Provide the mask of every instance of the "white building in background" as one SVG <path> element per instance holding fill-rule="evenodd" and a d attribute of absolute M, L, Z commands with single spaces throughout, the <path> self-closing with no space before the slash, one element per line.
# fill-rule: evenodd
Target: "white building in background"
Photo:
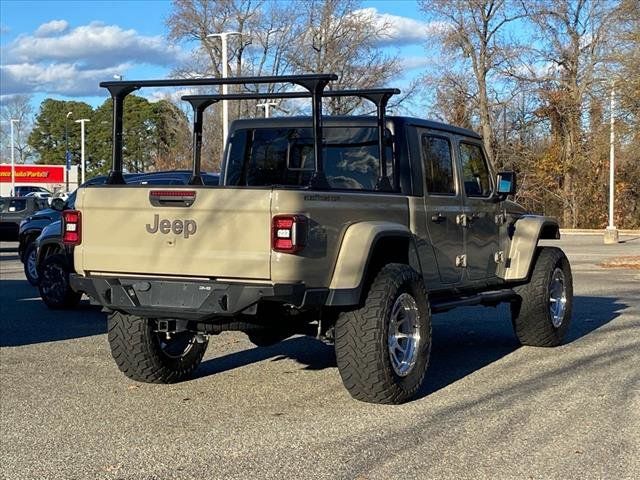
<path fill-rule="evenodd" d="M 54 193 L 66 190 L 66 171 L 64 165 L 46 165 L 20 164 L 15 166 L 15 186 L 32 185 L 44 187 Z M 12 193 L 12 174 L 11 164 L 0 164 L 0 196 L 10 196 Z M 69 191 L 76 189 L 78 185 L 78 166 L 72 165 L 69 171 Z"/>

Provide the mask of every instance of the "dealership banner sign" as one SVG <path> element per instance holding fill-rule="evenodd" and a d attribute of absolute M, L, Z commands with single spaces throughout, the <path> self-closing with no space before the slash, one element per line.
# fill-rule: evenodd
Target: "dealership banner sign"
<path fill-rule="evenodd" d="M 64 183 L 64 165 L 51 166 L 41 165 L 15 165 L 15 183 Z M 0 182 L 5 183 L 12 181 L 11 174 L 11 165 L 0 165 Z"/>

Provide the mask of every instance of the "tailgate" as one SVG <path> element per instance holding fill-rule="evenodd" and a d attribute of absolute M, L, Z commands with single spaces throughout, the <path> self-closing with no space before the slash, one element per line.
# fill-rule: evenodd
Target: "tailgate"
<path fill-rule="evenodd" d="M 253 279 L 270 279 L 270 267 L 271 189 L 239 189 L 182 187 L 178 188 L 117 186 L 80 188 L 76 208 L 81 211 L 82 242 L 75 250 L 74 261 L 77 273 L 105 273 Z"/>

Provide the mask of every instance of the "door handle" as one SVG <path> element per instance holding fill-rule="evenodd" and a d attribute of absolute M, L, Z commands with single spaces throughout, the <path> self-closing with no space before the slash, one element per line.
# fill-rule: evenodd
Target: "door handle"
<path fill-rule="evenodd" d="M 436 223 L 440 223 L 446 220 L 446 216 L 441 213 L 437 212 L 439 213 L 432 215 L 431 220 Z"/>

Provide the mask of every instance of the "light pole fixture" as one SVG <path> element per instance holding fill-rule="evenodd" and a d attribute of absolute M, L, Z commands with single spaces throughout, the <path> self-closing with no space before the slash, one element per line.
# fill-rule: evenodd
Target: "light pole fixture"
<path fill-rule="evenodd" d="M 11 147 L 11 195 L 14 196 L 15 194 L 15 153 L 14 132 L 14 122 L 18 124 L 20 120 L 16 119 L 10 119 L 10 125 Z"/>
<path fill-rule="evenodd" d="M 89 119 L 80 119 L 75 121 L 75 123 L 80 123 L 81 127 L 81 183 L 79 184 L 84 184 L 85 180 L 85 168 L 86 170 L 85 163 L 85 122 L 89 122 Z"/>
<path fill-rule="evenodd" d="M 69 190 L 69 175 L 71 164 L 71 157 L 69 149 L 68 126 L 68 121 L 69 117 L 74 113 L 69 111 L 65 118 L 65 156 L 66 170 L 65 168 L 66 176 L 65 174 L 66 182 L 66 192 L 70 191 Z"/>
<path fill-rule="evenodd" d="M 228 78 L 228 54 L 227 50 L 228 44 L 228 37 L 231 35 L 242 35 L 242 32 L 231 31 L 216 33 L 206 35 L 206 38 L 221 38 L 222 78 Z M 222 101 L 223 117 L 223 149 L 225 149 L 228 132 L 228 102 L 225 100 Z M 222 86 L 222 94 L 225 95 L 228 93 L 228 85 L 224 84 Z"/>
<path fill-rule="evenodd" d="M 124 77 L 123 75 L 119 74 L 115 74 L 114 73 L 113 78 L 120 81 L 123 81 Z"/>
<path fill-rule="evenodd" d="M 271 101 L 266 101 L 264 102 L 259 103 L 255 106 L 264 108 L 264 118 L 269 118 L 270 116 L 270 108 L 271 106 L 276 107 L 278 106 L 277 102 Z"/>
<path fill-rule="evenodd" d="M 617 244 L 619 240 L 618 231 L 614 224 L 614 208 L 615 186 L 615 114 L 615 87 L 613 81 L 611 86 L 610 107 L 610 151 L 609 186 L 609 222 L 604 234 L 604 244 Z"/>

